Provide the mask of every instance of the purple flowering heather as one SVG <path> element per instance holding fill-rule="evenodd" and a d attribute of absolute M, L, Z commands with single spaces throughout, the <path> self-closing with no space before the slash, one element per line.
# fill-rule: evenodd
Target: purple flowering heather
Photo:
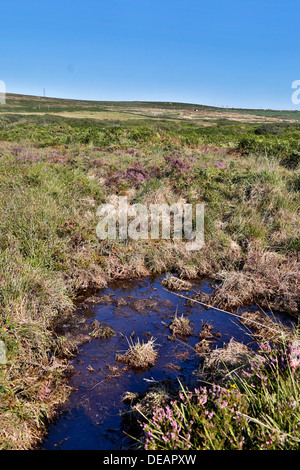
<path fill-rule="evenodd" d="M 164 157 L 166 162 L 172 171 L 175 171 L 184 172 L 192 168 L 192 165 L 189 164 L 178 158 L 175 158 L 169 155 L 167 155 Z"/>
<path fill-rule="evenodd" d="M 130 180 L 131 183 L 137 186 L 142 183 L 148 180 L 149 180 L 150 176 L 147 170 L 140 165 L 137 164 L 136 166 L 128 167 L 126 171 L 126 178 Z"/>
<path fill-rule="evenodd" d="M 300 341 L 294 341 L 293 343 L 289 345 L 289 364 L 292 369 L 293 370 L 298 369 L 296 368 L 300 367 Z"/>
<path fill-rule="evenodd" d="M 225 160 L 222 160 L 218 162 L 215 162 L 215 167 L 218 168 L 227 169 L 229 168 L 227 164 L 223 161 Z"/>

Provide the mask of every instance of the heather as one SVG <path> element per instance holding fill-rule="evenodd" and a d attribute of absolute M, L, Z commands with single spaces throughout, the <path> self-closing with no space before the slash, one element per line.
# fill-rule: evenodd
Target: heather
<path fill-rule="evenodd" d="M 299 372 L 300 360 L 299 337 L 296 333 L 293 340 L 282 339 L 274 344 L 268 341 L 261 343 L 255 355 L 249 355 L 243 366 L 228 373 L 227 379 L 217 383 L 206 383 L 187 390 L 182 384 L 176 399 L 172 399 L 167 406 L 156 407 L 149 418 L 144 416 L 142 427 L 143 431 L 141 445 L 146 450 L 281 450 L 299 450 L 300 446 Z"/>

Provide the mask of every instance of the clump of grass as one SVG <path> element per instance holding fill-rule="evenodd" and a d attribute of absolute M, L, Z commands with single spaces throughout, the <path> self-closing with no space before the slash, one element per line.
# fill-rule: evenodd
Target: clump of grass
<path fill-rule="evenodd" d="M 108 325 L 99 323 L 96 319 L 93 323 L 93 329 L 91 333 L 89 334 L 94 338 L 100 339 L 103 338 L 110 338 L 114 336 L 115 336 L 115 331 Z"/>
<path fill-rule="evenodd" d="M 174 320 L 170 324 L 169 328 L 174 336 L 178 335 L 181 336 L 187 336 L 191 335 L 192 331 L 192 327 L 191 329 L 189 318 L 184 317 L 183 313 L 180 317 L 178 317 L 176 312 Z"/>
<path fill-rule="evenodd" d="M 199 342 L 195 344 L 194 349 L 197 355 L 201 357 L 207 357 L 210 351 L 212 347 L 215 343 L 215 339 L 219 339 L 222 337 L 221 336 L 220 332 L 214 332 L 214 328 L 213 326 L 206 323 L 202 325 L 202 327 L 201 331 L 199 335 L 200 340 Z"/>
<path fill-rule="evenodd" d="M 207 323 L 206 323 L 202 325 L 201 331 L 199 335 L 200 339 L 207 339 L 216 338 L 220 338 L 221 336 L 220 332 L 214 332 L 214 327 L 211 325 Z"/>
<path fill-rule="evenodd" d="M 298 314 L 299 310 L 298 299 L 300 291 L 299 286 L 299 261 L 292 257 L 288 259 L 277 253 L 264 252 L 258 248 L 255 249 L 249 245 L 248 250 L 248 255 L 242 270 L 221 271 L 218 275 L 222 282 L 221 286 L 217 288 L 213 296 L 212 300 L 216 306 L 227 308 L 235 308 L 248 304 L 259 303 L 261 306 L 279 311 L 285 311 L 291 314 Z"/>
<path fill-rule="evenodd" d="M 158 357 L 158 353 L 155 349 L 155 340 L 152 336 L 147 342 L 141 342 L 138 338 L 134 344 L 133 339 L 128 340 L 129 348 L 124 354 L 116 354 L 116 361 L 122 362 L 126 364 L 134 369 L 147 369 L 155 364 Z"/>
<path fill-rule="evenodd" d="M 251 356 L 250 351 L 247 346 L 232 339 L 224 347 L 215 349 L 208 355 L 206 357 L 200 369 L 200 377 L 206 381 L 218 383 L 228 383 L 236 373 L 236 371 L 240 371 L 248 365 Z"/>
<path fill-rule="evenodd" d="M 132 408 L 133 413 L 136 417 L 141 414 L 146 417 L 151 418 L 153 413 L 153 409 L 160 408 L 167 405 L 173 395 L 174 389 L 174 384 L 167 379 L 167 380 L 160 381 L 151 385 L 145 394 L 137 395 Z"/>
<path fill-rule="evenodd" d="M 212 342 L 207 340 L 205 338 L 195 344 L 194 349 L 198 356 L 202 357 L 207 355 L 209 353 L 211 346 Z"/>
<path fill-rule="evenodd" d="M 182 291 L 180 290 L 190 290 L 191 286 L 191 283 L 185 280 L 181 279 L 178 278 L 169 274 L 162 280 L 162 284 L 169 289 Z"/>

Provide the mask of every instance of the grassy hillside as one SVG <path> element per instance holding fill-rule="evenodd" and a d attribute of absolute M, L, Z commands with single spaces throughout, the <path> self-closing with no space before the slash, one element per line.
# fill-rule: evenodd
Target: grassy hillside
<path fill-rule="evenodd" d="M 183 119 L 199 121 L 207 120 L 210 122 L 216 122 L 221 119 L 232 121 L 251 122 L 297 121 L 300 119 L 300 111 L 284 111 L 252 109 L 222 108 L 197 104 L 170 102 L 103 101 L 94 101 L 76 100 L 12 94 L 7 94 L 5 106 L 0 106 L 0 113 L 39 113 L 54 114 L 71 113 L 80 117 L 93 117 L 99 114 L 100 119 L 102 112 L 109 116 L 110 113 L 125 113 L 133 118 L 137 116 L 156 118 L 161 117 L 174 120 Z"/>

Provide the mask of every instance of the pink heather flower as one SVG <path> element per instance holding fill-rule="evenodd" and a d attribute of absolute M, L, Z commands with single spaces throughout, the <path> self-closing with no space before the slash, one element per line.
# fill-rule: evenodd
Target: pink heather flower
<path fill-rule="evenodd" d="M 298 341 L 294 341 L 290 347 L 289 355 L 289 359 L 290 367 L 294 370 L 300 366 L 300 342 Z"/>
<path fill-rule="evenodd" d="M 177 424 L 176 419 L 175 421 L 174 419 L 170 421 L 171 426 L 176 429 L 177 428 Z"/>
<path fill-rule="evenodd" d="M 220 408 L 222 409 L 228 405 L 228 402 L 227 401 L 223 401 L 222 403 L 221 401 Z"/>
<path fill-rule="evenodd" d="M 198 398 L 198 402 L 203 406 L 206 404 L 207 400 L 207 395 L 203 395 L 199 397 Z"/>
<path fill-rule="evenodd" d="M 243 374 L 247 377 L 249 377 L 253 374 L 248 373 L 250 372 L 244 371 L 243 370 Z"/>

